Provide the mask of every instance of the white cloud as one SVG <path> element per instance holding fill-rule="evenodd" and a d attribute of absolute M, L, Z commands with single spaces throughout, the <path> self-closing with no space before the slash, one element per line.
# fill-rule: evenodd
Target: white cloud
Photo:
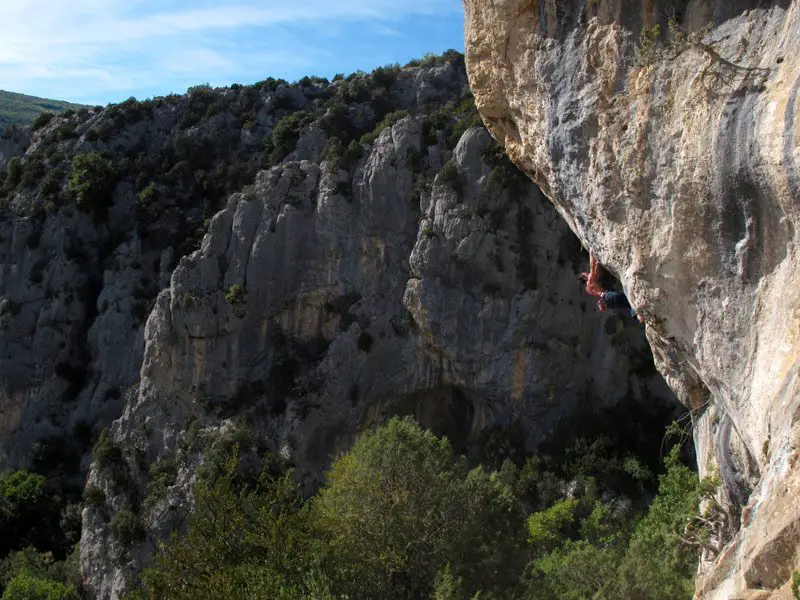
<path fill-rule="evenodd" d="M 288 52 L 285 45 L 285 27 L 304 26 L 324 36 L 325 30 L 356 21 L 369 21 L 374 30 L 391 36 L 393 21 L 416 15 L 455 14 L 460 8 L 460 0 L 279 0 L 240 0 L 224 4 L 201 0 L 0 0 L 0 88 L 33 93 L 50 85 L 63 96 L 72 97 L 98 95 L 110 90 L 134 89 L 143 81 L 179 82 L 196 68 L 209 73 L 207 80 L 225 72 L 235 77 L 246 72 L 248 65 L 309 65 L 320 52 L 314 48 L 312 32 L 300 47 Z M 254 48 L 234 43 L 242 30 L 252 33 L 256 27 L 263 33 Z"/>

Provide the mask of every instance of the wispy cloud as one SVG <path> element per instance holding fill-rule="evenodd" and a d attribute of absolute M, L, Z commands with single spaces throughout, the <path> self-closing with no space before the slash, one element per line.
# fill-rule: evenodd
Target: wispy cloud
<path fill-rule="evenodd" d="M 0 88 L 75 99 L 119 98 L 119 92 L 143 93 L 184 89 L 187 85 L 205 80 L 218 83 L 260 78 L 273 71 L 282 76 L 302 70 L 332 71 L 358 56 L 340 56 L 334 45 L 339 42 L 343 51 L 359 52 L 359 36 L 363 37 L 364 48 L 377 45 L 372 55 L 392 54 L 380 39 L 402 37 L 403 28 L 417 21 L 431 27 L 445 23 L 455 32 L 460 32 L 460 0 L 307 0 L 243 0 L 231 2 L 168 0 L 0 0 Z M 406 32 L 419 47 L 425 47 L 424 31 Z M 430 39 L 431 51 L 439 39 Z"/>

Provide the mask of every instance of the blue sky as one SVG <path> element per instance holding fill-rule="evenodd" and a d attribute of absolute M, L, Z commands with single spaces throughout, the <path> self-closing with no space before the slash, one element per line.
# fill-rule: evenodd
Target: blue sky
<path fill-rule="evenodd" d="M 409 60 L 431 52 L 440 53 L 451 47 L 463 52 L 463 16 L 461 0 L 139 0 L 0 0 L 0 89 L 89 104 L 107 104 L 135 96 L 140 99 L 186 90 L 189 86 L 207 82 L 221 86 L 236 82 L 251 83 L 273 76 L 293 81 L 305 75 L 331 76 Z"/>

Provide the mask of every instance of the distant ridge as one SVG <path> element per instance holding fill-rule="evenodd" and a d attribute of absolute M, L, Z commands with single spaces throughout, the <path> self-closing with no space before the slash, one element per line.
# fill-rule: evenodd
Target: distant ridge
<path fill-rule="evenodd" d="M 39 115 L 46 112 L 59 113 L 71 109 L 76 110 L 82 108 L 82 105 L 10 92 L 0 90 L 0 127 L 12 124 L 21 125 L 31 124 Z"/>

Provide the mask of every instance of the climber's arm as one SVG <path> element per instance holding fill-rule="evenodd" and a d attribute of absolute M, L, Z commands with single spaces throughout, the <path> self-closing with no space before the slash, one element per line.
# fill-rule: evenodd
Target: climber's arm
<path fill-rule="evenodd" d="M 591 295 L 599 297 L 602 294 L 604 290 L 599 283 L 600 270 L 601 266 L 592 253 L 590 253 L 590 271 L 586 280 L 586 292 Z"/>
<path fill-rule="evenodd" d="M 590 279 L 595 281 L 599 278 L 600 270 L 600 264 L 597 260 L 592 252 L 590 252 Z"/>

